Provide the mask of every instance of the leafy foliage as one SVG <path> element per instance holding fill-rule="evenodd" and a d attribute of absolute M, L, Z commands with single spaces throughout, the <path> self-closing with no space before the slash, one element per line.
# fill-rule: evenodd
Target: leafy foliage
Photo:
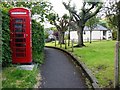
<path fill-rule="evenodd" d="M 96 27 L 99 22 L 99 18 L 98 18 L 95 16 L 93 16 L 93 17 L 89 19 L 86 23 L 86 27 L 87 25 L 90 29 L 90 44 L 92 41 L 91 42 L 92 37 L 92 30 Z"/>
<path fill-rule="evenodd" d="M 99 18 L 95 16 L 91 18 L 86 22 L 86 26 L 87 26 L 93 29 L 95 27 L 96 27 L 97 24 L 99 24 Z"/>
<path fill-rule="evenodd" d="M 109 2 L 107 6 L 104 6 L 103 10 L 106 15 L 107 20 L 108 24 L 108 27 L 113 30 L 113 38 L 114 40 L 118 39 L 119 42 L 120 40 L 120 24 L 119 26 L 120 22 L 119 24 L 120 10 L 120 1 L 112 1 L 110 2 Z M 117 32 L 118 32 L 118 33 L 117 34 Z"/>
<path fill-rule="evenodd" d="M 35 19 L 39 19 L 40 22 L 44 22 L 46 15 L 49 14 L 50 10 L 51 12 L 52 7 L 50 3 L 46 1 L 42 0 L 39 1 L 41 2 L 12 2 L 13 6 L 20 7 L 25 7 L 30 9 L 32 13 L 32 16 L 37 15 L 37 18 Z"/>
<path fill-rule="evenodd" d="M 41 52 L 43 52 L 44 44 L 44 27 L 39 23 L 34 20 L 32 20 L 32 39 L 33 43 L 32 41 L 33 51 L 33 60 L 36 62 L 42 63 L 42 61 L 40 61 L 44 58 L 41 56 L 43 56 Z"/>
<path fill-rule="evenodd" d="M 45 39 L 48 39 L 49 35 L 50 34 L 46 31 L 44 32 L 45 36 Z"/>
<path fill-rule="evenodd" d="M 115 16 L 107 16 L 107 20 L 108 24 L 107 23 L 108 28 L 112 29 L 113 40 L 116 40 L 117 38 L 117 31 L 118 27 L 117 22 L 117 15 L 113 15 Z"/>
<path fill-rule="evenodd" d="M 2 48 L 2 65 L 5 66 L 11 63 L 11 57 L 10 44 L 10 36 L 9 23 L 9 17 L 8 12 L 10 8 L 11 7 L 7 8 L 9 7 L 6 8 L 5 6 L 3 9 L 2 7 L 2 15 L 3 13 L 2 18 L 2 43 L 3 41 Z"/>
<path fill-rule="evenodd" d="M 0 65 L 2 62 L 2 13 L 0 8 Z"/>

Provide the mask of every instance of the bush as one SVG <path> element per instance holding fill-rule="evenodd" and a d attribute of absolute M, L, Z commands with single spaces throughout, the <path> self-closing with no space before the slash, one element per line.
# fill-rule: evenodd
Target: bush
<path fill-rule="evenodd" d="M 34 62 L 40 63 L 44 62 L 42 61 L 43 59 L 43 52 L 42 54 L 44 47 L 44 27 L 39 23 L 34 20 L 32 20 L 32 39 L 33 43 L 32 41 L 33 50 L 32 48 L 33 52 L 33 58 Z"/>
<path fill-rule="evenodd" d="M 2 16 L 1 18 L 2 14 L 0 9 L 0 65 L 2 62 Z"/>
<path fill-rule="evenodd" d="M 2 48 L 2 66 L 6 66 L 10 64 L 11 62 L 11 53 L 10 50 L 11 52 L 10 47 L 10 36 L 9 23 L 9 15 L 8 14 L 9 8 L 3 8 L 2 11 L 2 43 L 3 41 Z"/>
<path fill-rule="evenodd" d="M 117 31 L 113 30 L 115 31 L 112 32 L 113 40 L 117 40 Z"/>

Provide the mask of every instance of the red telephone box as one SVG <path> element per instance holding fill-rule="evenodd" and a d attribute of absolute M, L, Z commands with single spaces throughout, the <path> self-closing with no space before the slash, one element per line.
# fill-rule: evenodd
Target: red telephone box
<path fill-rule="evenodd" d="M 32 44 L 31 29 L 31 13 L 28 9 L 22 8 L 14 8 L 9 11 L 10 19 L 10 43 L 11 41 L 10 45 L 12 53 L 12 63 L 21 63 L 19 64 L 31 63 L 32 61 Z"/>

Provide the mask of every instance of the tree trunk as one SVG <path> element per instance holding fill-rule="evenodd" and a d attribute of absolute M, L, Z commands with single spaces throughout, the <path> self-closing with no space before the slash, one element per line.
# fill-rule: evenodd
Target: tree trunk
<path fill-rule="evenodd" d="M 64 44 L 64 33 L 66 32 L 62 32 L 61 35 L 61 43 Z"/>
<path fill-rule="evenodd" d="M 120 41 L 120 2 L 119 0 L 117 7 L 118 5 L 118 11 L 119 9 L 118 14 L 118 32 L 117 37 L 117 41 Z"/>
<path fill-rule="evenodd" d="M 62 43 L 61 42 L 61 35 L 59 31 L 58 32 L 58 40 L 59 40 L 58 44 Z"/>
<path fill-rule="evenodd" d="M 90 44 L 92 40 L 92 30 L 90 30 Z"/>
<path fill-rule="evenodd" d="M 117 41 L 120 41 L 120 26 L 118 24 L 118 30 L 117 37 Z M 120 20 L 119 19 L 119 21 L 120 21 Z"/>
<path fill-rule="evenodd" d="M 85 46 L 83 43 L 83 31 L 84 27 L 83 26 L 79 27 L 79 30 L 77 31 L 78 35 L 78 45 L 74 47 L 81 47 Z"/>
<path fill-rule="evenodd" d="M 68 46 L 70 46 L 70 27 L 69 29 L 68 40 Z"/>

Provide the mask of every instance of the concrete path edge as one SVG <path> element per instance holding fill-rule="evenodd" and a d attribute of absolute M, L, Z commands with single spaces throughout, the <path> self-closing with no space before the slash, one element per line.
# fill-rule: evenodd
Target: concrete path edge
<path fill-rule="evenodd" d="M 73 54 L 63 49 L 56 47 L 50 46 L 46 46 L 44 47 L 51 48 L 52 48 L 60 50 L 69 55 L 74 61 L 78 66 L 80 66 L 83 71 L 90 82 L 94 90 L 98 90 L 96 89 L 100 88 L 98 84 L 98 82 L 94 75 L 92 74 L 91 70 L 88 69 L 86 65 L 79 60 L 76 56 L 73 56 Z"/>

